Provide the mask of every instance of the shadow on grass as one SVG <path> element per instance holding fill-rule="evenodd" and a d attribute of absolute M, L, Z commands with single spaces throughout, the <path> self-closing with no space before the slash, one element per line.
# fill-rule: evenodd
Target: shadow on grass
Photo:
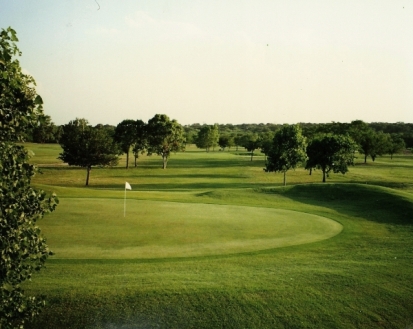
<path fill-rule="evenodd" d="M 305 185 L 297 185 L 284 188 L 263 188 L 257 190 L 261 193 L 279 194 L 298 202 L 334 209 L 339 212 L 352 216 L 357 217 L 384 224 L 413 225 L 413 199 L 386 188 L 376 186 L 357 184 L 309 184 Z"/>
<path fill-rule="evenodd" d="M 199 183 L 171 183 L 170 181 L 163 184 L 133 184 L 133 191 L 184 191 L 208 190 L 219 189 L 240 189 L 253 188 L 268 187 L 272 187 L 283 184 L 279 183 L 280 184 L 270 183 L 266 184 L 260 183 L 232 183 L 234 182 L 224 183 L 213 182 L 207 183 L 203 182 Z M 125 185 L 121 184 L 95 184 L 91 183 L 89 187 L 92 189 L 94 188 L 101 189 L 123 189 Z"/>
<path fill-rule="evenodd" d="M 392 163 L 390 159 L 390 162 L 385 162 L 387 163 L 381 162 L 376 162 L 360 163 L 356 163 L 355 166 L 358 167 L 368 167 L 369 169 L 372 168 L 379 168 L 381 169 L 386 168 L 393 169 L 398 168 L 402 168 L 413 169 L 413 163 L 404 163 L 396 162 L 396 160 Z"/>
<path fill-rule="evenodd" d="M 388 181 L 390 182 L 378 180 L 369 180 L 364 184 L 363 184 L 359 181 L 349 181 L 349 183 L 352 183 L 366 185 L 380 186 L 389 188 L 402 190 L 406 189 L 410 189 L 413 188 L 413 183 L 398 182 L 394 182 Z"/>
<path fill-rule="evenodd" d="M 232 160 L 228 159 L 207 159 L 204 158 L 200 159 L 173 159 L 168 162 L 168 168 L 211 168 L 234 167 L 264 167 L 264 163 L 263 159 L 254 159 L 251 161 L 245 158 Z"/>
<path fill-rule="evenodd" d="M 168 161 L 167 168 L 175 168 L 185 169 L 190 168 L 217 168 L 240 167 L 259 167 L 264 168 L 264 159 L 254 159 L 251 161 L 245 158 L 241 159 L 215 159 L 217 158 L 209 159 L 206 158 L 178 159 L 173 158 Z M 162 170 L 162 160 L 160 157 L 159 159 L 140 161 L 135 168 L 133 163 L 130 163 L 128 169 L 126 169 L 124 164 L 122 163 L 115 167 L 102 167 L 96 166 L 91 169 L 109 168 L 112 170 L 126 170 L 147 169 L 153 169 L 158 168 Z M 37 165 L 38 167 L 56 170 L 63 170 L 86 169 L 77 166 L 73 166 L 50 164 L 45 165 Z"/>

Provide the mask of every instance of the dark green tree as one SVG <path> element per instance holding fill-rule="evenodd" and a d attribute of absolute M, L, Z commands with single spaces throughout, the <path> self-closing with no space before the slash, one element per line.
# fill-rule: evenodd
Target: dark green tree
<path fill-rule="evenodd" d="M 261 133 L 259 137 L 260 145 L 261 152 L 265 154 L 265 161 L 267 161 L 267 156 L 270 151 L 272 144 L 272 142 L 274 137 L 274 133 L 271 131 Z"/>
<path fill-rule="evenodd" d="M 53 194 L 48 198 L 43 191 L 30 188 L 31 180 L 37 169 L 28 162 L 28 154 L 24 147 L 13 142 L 23 140 L 28 131 L 37 125 L 42 114 L 42 98 L 36 93 L 34 79 L 30 76 L 22 73 L 20 65 L 15 56 L 21 54 L 16 45 L 17 39 L 16 33 L 11 27 L 0 31 L 0 238 L 0 329 L 22 328 L 25 322 L 38 314 L 45 303 L 44 297 L 26 296 L 20 284 L 31 278 L 33 272 L 40 270 L 51 253 L 36 222 L 46 214 L 54 210 L 58 202 L 57 197 Z"/>
<path fill-rule="evenodd" d="M 260 147 L 261 142 L 258 135 L 254 133 L 248 133 L 244 135 L 243 134 L 241 141 L 241 146 L 242 146 L 249 152 L 251 152 L 251 156 L 250 161 L 252 161 L 254 153 L 254 151 Z"/>
<path fill-rule="evenodd" d="M 166 114 L 156 114 L 153 118 L 149 120 L 146 127 L 147 139 L 148 155 L 155 154 L 162 156 L 163 164 L 163 169 L 166 169 L 168 160 L 172 152 L 184 151 L 185 147 L 184 129 L 175 119 L 171 120 Z"/>
<path fill-rule="evenodd" d="M 136 134 L 137 132 L 136 125 L 136 121 L 128 119 L 124 120 L 117 125 L 114 132 L 114 139 L 119 145 L 122 152 L 126 154 L 126 169 L 130 168 L 129 167 L 129 153 L 131 148 L 134 144 L 137 138 Z"/>
<path fill-rule="evenodd" d="M 314 168 L 322 169 L 323 175 L 322 182 L 325 182 L 330 172 L 345 174 L 348 170 L 348 166 L 354 165 L 354 155 L 357 149 L 357 144 L 348 136 L 340 135 L 325 134 L 316 137 L 310 141 L 307 147 L 307 157 L 308 157 L 305 168 L 310 170 Z"/>
<path fill-rule="evenodd" d="M 210 130 L 210 126 L 205 125 L 199 130 L 197 135 L 194 140 L 197 147 L 198 148 L 207 150 L 205 151 L 208 152 L 209 152 L 209 148 L 212 146 L 209 144 L 209 138 L 208 138 Z"/>
<path fill-rule="evenodd" d="M 291 169 L 295 169 L 299 164 L 305 161 L 306 157 L 306 140 L 302 133 L 301 129 L 299 125 L 284 125 L 281 129 L 276 132 L 274 136 L 272 145 L 268 153 L 266 167 L 263 169 L 267 172 L 282 172 L 284 175 L 284 187 L 286 184 L 286 172 Z"/>
<path fill-rule="evenodd" d="M 218 143 L 222 150 L 225 151 L 225 147 L 226 148 L 230 149 L 234 144 L 234 141 L 232 136 L 230 135 L 223 135 L 219 137 L 219 139 Z"/>
<path fill-rule="evenodd" d="M 134 163 L 135 169 L 137 166 L 137 159 L 139 158 L 139 154 L 143 154 L 147 149 L 146 124 L 143 121 L 139 119 L 135 121 L 135 139 L 132 150 L 134 155 L 134 159 L 135 159 Z"/>
<path fill-rule="evenodd" d="M 234 136 L 234 143 L 236 147 L 236 151 L 238 151 L 238 147 L 241 147 L 242 145 L 243 135 L 240 133 L 235 133 Z"/>
<path fill-rule="evenodd" d="M 59 142 L 63 151 L 58 158 L 72 166 L 79 166 L 87 169 L 86 184 L 87 187 L 89 183 L 90 172 L 93 166 L 115 166 L 118 162 L 118 155 L 120 151 L 117 144 L 114 141 L 108 130 L 103 127 L 93 127 L 88 124 L 87 120 L 83 119 L 76 119 L 63 126 L 63 132 Z"/>

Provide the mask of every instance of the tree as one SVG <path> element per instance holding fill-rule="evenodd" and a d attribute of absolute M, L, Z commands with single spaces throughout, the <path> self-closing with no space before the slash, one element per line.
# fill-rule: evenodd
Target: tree
<path fill-rule="evenodd" d="M 215 125 L 211 126 L 210 135 L 210 142 L 212 146 L 214 152 L 214 149 L 217 145 L 218 147 L 219 135 L 219 128 L 218 124 L 213 124 Z"/>
<path fill-rule="evenodd" d="M 391 156 L 391 160 L 393 157 L 393 155 L 403 150 L 406 146 L 404 140 L 401 136 L 400 134 L 391 134 L 391 139 L 388 151 Z"/>
<path fill-rule="evenodd" d="M 354 140 L 359 146 L 359 152 L 364 155 L 364 163 L 368 162 L 367 161 L 367 157 L 369 156 L 372 158 L 373 162 L 378 155 L 382 155 L 388 152 L 390 145 L 390 135 L 386 134 L 381 131 L 377 132 L 373 129 L 366 123 L 360 120 L 352 121 L 349 131 L 351 136 Z"/>
<path fill-rule="evenodd" d="M 270 151 L 268 153 L 266 167 L 263 169 L 267 172 L 283 172 L 284 176 L 284 187 L 286 184 L 286 172 L 291 169 L 295 169 L 298 165 L 306 159 L 306 141 L 299 125 L 285 125 L 275 133 Z"/>
<path fill-rule="evenodd" d="M 146 127 L 145 123 L 141 120 L 140 121 L 139 119 L 135 121 L 135 140 L 133 146 L 133 152 L 135 161 L 134 163 L 135 169 L 137 166 L 137 160 L 139 156 L 140 153 L 143 154 L 147 148 Z"/>
<path fill-rule="evenodd" d="M 373 146 L 369 154 L 374 162 L 377 156 L 380 156 L 384 154 L 388 153 L 391 146 L 391 138 L 390 134 L 384 133 L 381 131 L 373 133 Z"/>
<path fill-rule="evenodd" d="M 26 320 L 31 319 L 40 312 L 45 303 L 44 297 L 26 296 L 21 286 L 23 282 L 30 279 L 33 272 L 41 269 L 51 253 L 41 232 L 36 223 L 47 213 L 54 210 L 58 202 L 57 198 L 53 193 L 49 198 L 43 191 L 30 188 L 31 180 L 37 169 L 28 162 L 28 154 L 24 147 L 13 142 L 18 141 L 23 141 L 25 134 L 38 123 L 39 117 L 42 113 L 42 101 L 40 96 L 36 93 L 34 80 L 31 76 L 23 74 L 18 60 L 12 57 L 21 54 L 16 45 L 17 39 L 16 32 L 10 28 L 0 31 L 0 205 L 0 328 L 22 328 Z"/>
<path fill-rule="evenodd" d="M 131 147 L 134 144 L 137 137 L 136 134 L 136 121 L 127 119 L 122 121 L 116 126 L 114 134 L 114 139 L 119 145 L 123 153 L 126 153 L 126 169 L 130 168 L 129 167 L 129 152 Z"/>
<path fill-rule="evenodd" d="M 184 151 L 185 146 L 184 131 L 182 126 L 175 120 L 170 120 L 168 116 L 164 114 L 156 114 L 153 118 L 149 120 L 146 127 L 148 148 L 148 155 L 155 154 L 162 156 L 163 162 L 163 169 L 166 169 L 168 160 L 172 152 Z"/>
<path fill-rule="evenodd" d="M 271 131 L 267 132 L 265 132 L 260 135 L 259 137 L 261 152 L 265 154 L 265 161 L 267 161 L 267 156 L 271 149 L 272 143 L 274 137 L 274 133 Z"/>
<path fill-rule="evenodd" d="M 243 135 L 241 141 L 241 146 L 242 146 L 249 152 L 251 152 L 251 157 L 250 161 L 252 161 L 254 153 L 255 150 L 259 148 L 261 143 L 259 138 L 257 134 L 248 133 L 248 134 Z"/>
<path fill-rule="evenodd" d="M 38 143 L 55 143 L 56 141 L 56 136 L 57 128 L 51 120 L 51 117 L 47 115 L 40 115 L 39 118 L 39 124 L 35 127 L 33 128 L 31 133 L 32 135 L 31 137 L 33 142 Z"/>
<path fill-rule="evenodd" d="M 354 165 L 354 154 L 357 149 L 357 145 L 349 136 L 327 134 L 318 136 L 311 140 L 307 147 L 307 156 L 308 158 L 305 169 L 317 168 L 322 170 L 323 174 L 322 182 L 326 182 L 326 175 L 328 176 L 329 172 L 340 173 L 345 174 L 348 170 L 348 165 Z"/>
<path fill-rule="evenodd" d="M 195 144 L 198 148 L 205 149 L 207 153 L 208 152 L 211 145 L 209 145 L 209 140 L 208 135 L 209 137 L 210 126 L 203 126 L 199 131 L 195 139 Z"/>
<path fill-rule="evenodd" d="M 1 67 L 0 82 L 0 113 L 1 117 L 0 126 L 1 140 L 14 141 L 23 138 L 23 133 L 27 133 L 29 129 L 36 127 L 39 122 L 39 117 L 42 113 L 42 98 L 37 94 L 35 89 L 36 83 L 33 77 L 22 73 L 19 61 L 12 56 L 21 55 L 21 53 L 14 42 L 18 41 L 15 30 L 9 28 L 0 32 L 0 63 Z"/>
<path fill-rule="evenodd" d="M 219 137 L 219 139 L 218 143 L 220 147 L 221 147 L 224 152 L 226 147 L 230 148 L 234 145 L 234 141 L 232 136 L 228 135 L 223 135 Z"/>
<path fill-rule="evenodd" d="M 242 143 L 243 135 L 239 134 L 236 134 L 234 137 L 234 143 L 236 147 L 236 151 L 238 151 L 238 147 L 243 145 L 241 145 Z"/>
<path fill-rule="evenodd" d="M 76 119 L 63 126 L 63 132 L 59 142 L 63 150 L 60 154 L 58 158 L 72 166 L 72 165 L 86 168 L 87 172 L 85 185 L 88 186 L 89 182 L 90 172 L 93 166 L 112 166 L 118 164 L 118 155 L 120 151 L 117 145 L 109 134 L 108 130 L 103 127 L 93 127 L 88 124 L 87 120 L 83 119 Z"/>
<path fill-rule="evenodd" d="M 216 124 L 214 125 L 206 125 L 202 127 L 198 133 L 198 135 L 195 140 L 195 143 L 198 148 L 205 148 L 205 149 L 208 153 L 211 147 L 213 148 L 218 145 L 219 139 L 219 132 L 218 125 Z"/>

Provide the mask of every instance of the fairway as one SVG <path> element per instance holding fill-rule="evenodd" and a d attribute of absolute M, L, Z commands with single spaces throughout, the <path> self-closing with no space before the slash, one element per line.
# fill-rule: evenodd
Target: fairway
<path fill-rule="evenodd" d="M 58 211 L 44 220 L 42 224 L 43 233 L 47 236 L 49 245 L 56 254 L 55 259 L 67 258 L 84 259 L 136 259 L 182 257 L 229 254 L 255 251 L 308 243 L 327 239 L 341 232 L 342 226 L 335 221 L 316 215 L 288 210 L 240 206 L 183 203 L 134 200 L 127 200 L 127 212 L 124 218 L 122 199 L 89 199 L 67 198 L 61 204 Z"/>

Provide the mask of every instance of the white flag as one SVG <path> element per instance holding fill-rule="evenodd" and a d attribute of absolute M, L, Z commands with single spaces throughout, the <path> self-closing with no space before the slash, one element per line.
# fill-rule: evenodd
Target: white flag
<path fill-rule="evenodd" d="M 127 182 L 125 182 L 125 189 L 130 190 L 132 190 L 131 185 Z"/>

